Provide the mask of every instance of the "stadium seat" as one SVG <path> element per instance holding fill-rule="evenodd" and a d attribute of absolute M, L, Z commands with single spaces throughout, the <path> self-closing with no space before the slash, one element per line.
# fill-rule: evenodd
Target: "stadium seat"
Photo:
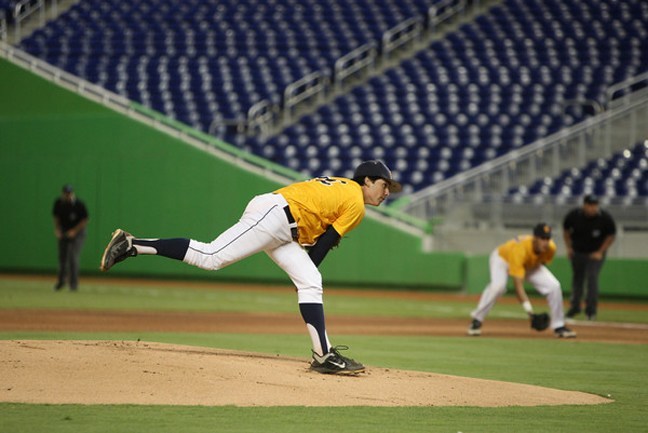
<path fill-rule="evenodd" d="M 545 195 L 568 197 L 580 197 L 586 194 L 594 193 L 606 199 L 622 198 L 623 202 L 627 204 L 648 204 L 648 141 L 637 143 L 634 147 L 615 154 L 606 159 L 600 158 L 589 162 L 585 167 L 566 170 L 557 177 L 544 179 L 529 186 L 519 186 L 510 190 L 509 195 L 515 200 L 521 201 L 533 196 Z"/>
<path fill-rule="evenodd" d="M 588 113 L 563 107 L 564 102 L 575 98 L 603 102 L 608 86 L 648 70 L 648 3 L 641 0 L 582 0 L 574 3 L 557 0 L 506 0 L 432 44 L 422 51 L 299 120 L 269 140 L 244 136 L 222 126 L 214 132 L 221 138 L 251 152 L 308 175 L 329 174 L 349 175 L 361 159 L 381 158 L 394 169 L 394 175 L 404 180 L 405 193 L 416 191 L 537 140 L 584 119 Z M 422 0 L 331 0 L 326 7 L 318 0 L 186 0 L 143 0 L 139 2 L 82 1 L 22 42 L 23 49 L 53 64 L 206 132 L 214 119 L 227 120 L 243 118 L 251 105 L 264 99 L 280 104 L 285 86 L 313 71 L 330 71 L 336 58 L 369 41 L 379 41 L 384 31 L 412 16 L 424 16 L 431 2 Z M 598 188 L 630 196 L 643 187 L 621 181 Z M 530 187 L 557 193 L 567 186 L 551 183 Z M 574 181 L 574 188 L 588 188 Z"/>

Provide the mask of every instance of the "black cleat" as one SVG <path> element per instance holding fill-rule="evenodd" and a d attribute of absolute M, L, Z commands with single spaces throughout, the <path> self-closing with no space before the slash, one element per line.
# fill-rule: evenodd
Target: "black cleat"
<path fill-rule="evenodd" d="M 561 338 L 575 338 L 577 334 L 575 332 L 568 328 L 564 326 L 557 328 L 554 331 L 556 337 Z"/>
<path fill-rule="evenodd" d="M 106 247 L 101 260 L 100 269 L 105 272 L 109 270 L 113 265 L 124 260 L 129 257 L 137 255 L 137 251 L 132 245 L 132 241 L 134 237 L 131 234 L 119 229 L 112 233 L 112 238 Z"/>
<path fill-rule="evenodd" d="M 467 335 L 472 336 L 480 336 L 481 334 L 481 330 L 482 322 L 476 319 L 473 319 L 469 328 L 467 332 Z"/>
<path fill-rule="evenodd" d="M 363 372 L 366 369 L 364 365 L 352 359 L 342 356 L 339 352 L 339 350 L 347 350 L 348 346 L 337 346 L 330 349 L 329 353 L 321 356 L 313 352 L 313 360 L 310 366 L 310 369 L 324 374 L 353 375 Z"/>

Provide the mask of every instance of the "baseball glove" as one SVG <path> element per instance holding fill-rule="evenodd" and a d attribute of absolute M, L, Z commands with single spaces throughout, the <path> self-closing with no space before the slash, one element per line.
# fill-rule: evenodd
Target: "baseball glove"
<path fill-rule="evenodd" d="M 550 316 L 545 312 L 545 313 L 534 314 L 530 314 L 531 328 L 538 331 L 542 331 L 548 328 L 550 320 Z"/>

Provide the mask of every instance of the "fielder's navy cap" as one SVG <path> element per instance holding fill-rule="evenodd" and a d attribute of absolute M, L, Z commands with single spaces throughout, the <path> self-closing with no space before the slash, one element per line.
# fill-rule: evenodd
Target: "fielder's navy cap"
<path fill-rule="evenodd" d="M 587 204 L 598 204 L 599 202 L 599 200 L 597 196 L 593 194 L 589 194 L 585 196 L 583 202 Z"/>
<path fill-rule="evenodd" d="M 62 189 L 62 191 L 66 193 L 70 193 L 74 191 L 73 186 L 70 184 L 65 184 Z"/>
<path fill-rule="evenodd" d="M 550 226 L 545 223 L 539 223 L 534 227 L 533 231 L 533 235 L 540 238 L 547 239 L 551 239 L 552 235 L 552 231 Z"/>
<path fill-rule="evenodd" d="M 396 193 L 402 191 L 402 185 L 394 180 L 391 172 L 387 166 L 383 162 L 376 160 L 371 160 L 369 161 L 365 161 L 358 165 L 354 173 L 354 178 L 363 177 L 378 177 L 384 179 L 388 184 L 390 192 Z"/>

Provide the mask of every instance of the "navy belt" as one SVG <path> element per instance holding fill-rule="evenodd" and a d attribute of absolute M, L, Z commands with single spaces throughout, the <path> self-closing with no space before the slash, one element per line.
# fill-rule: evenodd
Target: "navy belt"
<path fill-rule="evenodd" d="M 288 205 L 286 205 L 283 209 L 285 213 L 290 226 L 291 234 L 292 238 L 294 241 L 298 241 L 299 237 L 298 230 L 295 219 L 294 218 L 291 212 Z"/>
<path fill-rule="evenodd" d="M 283 209 L 286 215 L 289 224 L 294 224 L 295 222 L 295 220 L 291 213 L 288 205 L 286 205 Z"/>

